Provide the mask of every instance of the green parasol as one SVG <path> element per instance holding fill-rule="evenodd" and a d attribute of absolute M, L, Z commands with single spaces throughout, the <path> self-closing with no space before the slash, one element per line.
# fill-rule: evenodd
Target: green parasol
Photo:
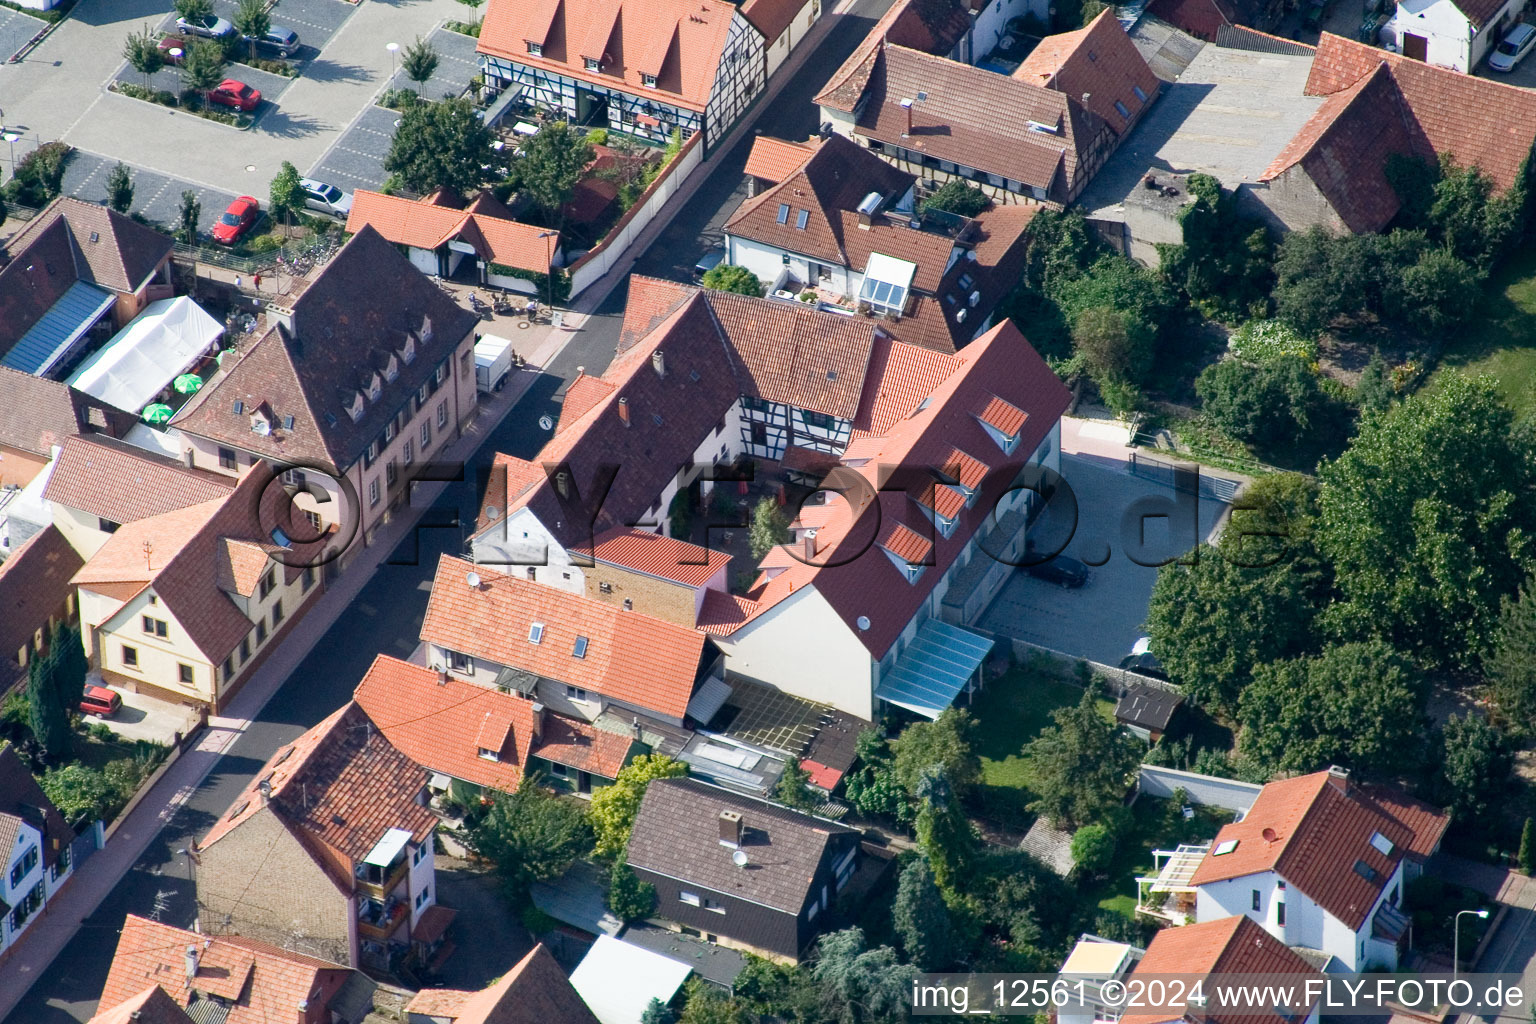
<path fill-rule="evenodd" d="M 161 403 L 154 403 L 145 407 L 141 415 L 143 420 L 152 424 L 163 424 L 171 418 L 174 410 L 168 405 Z"/>
<path fill-rule="evenodd" d="M 203 384 L 202 378 L 196 374 L 186 373 L 176 377 L 173 382 L 174 389 L 179 393 L 190 395 L 196 393 Z"/>
<path fill-rule="evenodd" d="M 216 359 L 217 364 L 221 366 L 224 361 L 226 356 L 234 354 L 235 349 L 228 349 L 222 350 L 217 354 Z"/>

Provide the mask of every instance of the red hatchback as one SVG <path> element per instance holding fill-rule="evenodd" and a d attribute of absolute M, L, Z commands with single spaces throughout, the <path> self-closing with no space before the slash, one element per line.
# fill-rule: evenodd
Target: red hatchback
<path fill-rule="evenodd" d="M 260 91 L 235 79 L 226 79 L 208 94 L 209 102 L 246 112 L 251 112 L 259 105 L 262 97 Z"/>
<path fill-rule="evenodd" d="M 241 196 L 232 202 L 214 226 L 211 233 L 215 242 L 228 245 L 237 242 L 256 222 L 260 209 L 258 200 L 250 196 Z"/>
<path fill-rule="evenodd" d="M 83 713 L 109 717 L 119 710 L 122 703 L 120 695 L 108 688 L 95 685 L 86 685 L 78 709 Z"/>
<path fill-rule="evenodd" d="M 171 65 L 179 65 L 186 55 L 188 47 L 192 45 L 187 39 L 177 36 L 167 36 L 160 41 L 157 47 L 164 62 Z"/>

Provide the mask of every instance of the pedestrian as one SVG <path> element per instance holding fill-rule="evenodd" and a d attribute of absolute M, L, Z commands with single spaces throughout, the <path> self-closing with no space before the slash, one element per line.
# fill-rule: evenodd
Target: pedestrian
<path fill-rule="evenodd" d="M 235 286 L 238 292 L 242 287 L 242 277 L 238 274 L 235 279 Z"/>
<path fill-rule="evenodd" d="M 261 283 L 261 275 L 258 273 L 254 275 L 253 281 L 255 289 L 259 292 Z"/>

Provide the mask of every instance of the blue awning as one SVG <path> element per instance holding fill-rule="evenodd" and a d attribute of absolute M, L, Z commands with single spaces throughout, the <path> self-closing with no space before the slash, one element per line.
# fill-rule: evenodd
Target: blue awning
<path fill-rule="evenodd" d="M 70 348 L 114 303 L 115 295 L 90 283 L 76 281 L 50 308 L 36 324 L 22 336 L 0 361 L 2 365 L 34 375 L 44 375 L 50 367 L 66 354 Z"/>
<path fill-rule="evenodd" d="M 891 672 L 884 675 L 874 694 L 877 698 L 934 719 L 951 704 L 980 666 L 994 645 L 994 641 L 957 626 L 930 618 L 920 628 L 913 642 L 898 660 Z"/>

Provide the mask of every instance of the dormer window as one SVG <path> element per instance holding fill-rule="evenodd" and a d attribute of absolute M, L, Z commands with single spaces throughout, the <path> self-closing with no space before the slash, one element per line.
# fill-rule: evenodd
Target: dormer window
<path fill-rule="evenodd" d="M 499 755 L 497 751 L 482 747 L 478 749 L 478 756 L 482 759 L 495 762 L 499 760 Z"/>
<path fill-rule="evenodd" d="M 542 44 L 530 41 L 527 44 L 527 51 L 529 55 L 537 57 L 542 56 Z"/>
<path fill-rule="evenodd" d="M 587 71 L 598 72 L 601 70 L 601 60 L 596 58 L 584 57 L 584 66 Z"/>
<path fill-rule="evenodd" d="M 364 414 L 365 408 L 365 401 L 362 392 L 356 392 L 353 401 L 347 412 L 354 423 L 361 420 Z"/>
<path fill-rule="evenodd" d="M 380 399 L 382 391 L 382 383 L 379 375 L 376 372 L 371 379 L 369 386 L 369 399 L 376 402 Z"/>
<path fill-rule="evenodd" d="M 655 75 L 647 74 L 642 74 L 642 85 L 645 87 L 652 88 L 656 87 L 657 80 Z"/>
<path fill-rule="evenodd" d="M 385 380 L 391 383 L 399 377 L 399 361 L 393 354 L 389 359 L 388 363 L 385 369 Z"/>
<path fill-rule="evenodd" d="M 405 342 L 400 351 L 400 359 L 407 365 L 413 363 L 416 356 L 416 342 L 413 335 L 408 335 Z"/>
<path fill-rule="evenodd" d="M 270 434 L 271 430 L 271 422 L 263 413 L 256 413 L 250 417 L 250 428 L 253 433 L 262 436 L 266 436 Z"/>

